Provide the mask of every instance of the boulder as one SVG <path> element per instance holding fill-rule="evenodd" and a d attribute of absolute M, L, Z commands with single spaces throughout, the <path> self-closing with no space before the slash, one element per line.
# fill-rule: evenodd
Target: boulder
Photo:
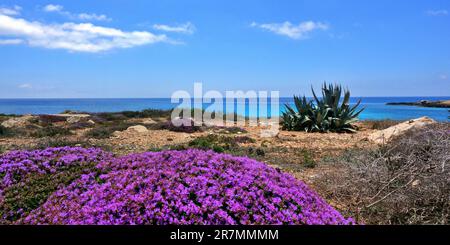
<path fill-rule="evenodd" d="M 128 127 L 126 131 L 130 132 L 131 131 L 139 133 L 143 133 L 148 132 L 148 129 L 144 126 L 140 125 L 136 125 L 134 126 Z"/>
<path fill-rule="evenodd" d="M 18 117 L 14 117 L 7 120 L 1 123 L 2 126 L 6 128 L 15 128 L 24 127 L 30 124 L 30 121 L 37 117 L 30 115 L 23 115 L 25 116 Z"/>
<path fill-rule="evenodd" d="M 195 124 L 195 120 L 189 117 L 186 118 L 176 117 L 171 120 L 172 125 L 177 126 L 194 126 Z"/>
<path fill-rule="evenodd" d="M 151 125 L 152 124 L 156 124 L 156 123 L 153 119 L 149 118 L 145 118 L 144 120 L 143 118 L 142 124 Z"/>
<path fill-rule="evenodd" d="M 69 117 L 65 120 L 69 123 L 72 124 L 80 122 L 82 119 L 82 117 L 72 116 L 74 117 Z"/>
<path fill-rule="evenodd" d="M 432 124 L 437 122 L 428 117 L 422 117 L 420 118 L 414 119 L 400 123 L 383 130 L 377 131 L 368 136 L 369 141 L 371 141 L 378 144 L 388 143 L 389 142 L 394 138 L 401 135 L 410 130 L 420 128 L 427 125 Z"/>

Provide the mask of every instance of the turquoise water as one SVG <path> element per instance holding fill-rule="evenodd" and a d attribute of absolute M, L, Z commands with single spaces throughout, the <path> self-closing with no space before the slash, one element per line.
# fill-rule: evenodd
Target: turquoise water
<path fill-rule="evenodd" d="M 169 98 L 151 98 L 147 99 L 0 99 L 0 113 L 11 114 L 44 114 L 59 113 L 65 110 L 69 110 L 89 112 L 112 112 L 128 110 L 141 110 L 149 108 L 158 109 L 171 109 L 178 105 L 171 103 Z M 450 97 L 363 97 L 361 98 L 352 98 L 351 103 L 355 103 L 359 99 L 363 100 L 361 106 L 366 108 L 360 116 L 360 119 L 370 119 L 374 120 L 381 119 L 406 120 L 423 116 L 427 116 L 440 121 L 447 121 L 450 114 L 446 108 L 429 108 L 410 106 L 392 106 L 384 105 L 388 102 L 413 102 L 421 100 L 439 100 L 450 99 Z M 284 111 L 284 103 L 293 104 L 292 98 L 280 98 L 280 111 Z M 256 116 L 256 111 L 249 111 L 247 107 L 245 114 L 252 116 Z M 269 104 L 268 115 L 276 115 L 280 112 L 271 113 Z M 235 109 L 238 103 L 234 103 Z M 204 104 L 204 108 L 210 105 Z"/>

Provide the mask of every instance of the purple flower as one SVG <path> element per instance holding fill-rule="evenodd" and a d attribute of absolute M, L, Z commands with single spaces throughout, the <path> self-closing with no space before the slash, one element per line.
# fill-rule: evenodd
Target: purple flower
<path fill-rule="evenodd" d="M 64 166 L 75 161 L 92 160 L 99 162 L 97 166 L 100 173 L 91 173 L 83 175 L 68 186 L 58 190 L 49 197 L 45 203 L 17 222 L 28 224 L 198 224 L 351 224 L 354 220 L 345 218 L 302 182 L 287 174 L 279 172 L 263 163 L 244 157 L 235 157 L 230 155 L 198 150 L 152 152 L 132 155 L 116 158 L 95 151 L 88 154 L 81 148 L 67 148 L 63 156 L 52 150 L 46 150 L 32 154 L 45 155 L 40 164 L 33 160 L 38 169 L 49 170 L 47 165 L 56 166 L 53 162 L 43 164 L 51 158 Z M 6 164 L 15 164 L 11 156 L 6 155 L 1 158 L 4 164 L 4 158 L 9 159 Z M 18 181 L 5 176 L 0 183 Z M 30 154 L 29 152 L 16 152 L 17 155 Z M 32 167 L 28 163 L 27 170 Z"/>

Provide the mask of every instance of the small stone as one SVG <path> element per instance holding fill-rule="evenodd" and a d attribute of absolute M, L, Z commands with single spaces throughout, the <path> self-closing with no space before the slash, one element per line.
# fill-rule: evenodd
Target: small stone
<path fill-rule="evenodd" d="M 128 127 L 126 131 L 133 131 L 139 133 L 144 133 L 148 132 L 148 129 L 144 126 L 140 125 L 136 125 L 134 126 Z"/>

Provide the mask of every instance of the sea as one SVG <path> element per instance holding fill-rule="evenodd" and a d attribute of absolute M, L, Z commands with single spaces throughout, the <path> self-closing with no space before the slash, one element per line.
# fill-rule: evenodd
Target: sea
<path fill-rule="evenodd" d="M 172 103 L 170 98 L 120 98 L 96 99 L 92 98 L 86 99 L 0 99 L 0 113 L 5 114 L 51 114 L 60 113 L 66 110 L 85 112 L 107 112 L 130 111 L 136 111 L 146 109 L 160 109 L 164 110 L 171 109 L 179 105 L 179 103 Z M 443 108 L 430 108 L 413 106 L 389 105 L 385 104 L 389 102 L 414 102 L 422 100 L 450 100 L 450 97 L 355 97 L 351 98 L 350 104 L 354 104 L 361 99 L 361 107 L 365 108 L 359 117 L 362 120 L 381 120 L 385 119 L 398 120 L 406 120 L 426 116 L 439 121 L 449 121 L 450 114 L 449 109 Z M 285 104 L 293 105 L 293 98 L 280 98 L 279 103 L 279 110 L 272 112 L 270 102 L 265 113 L 258 112 L 250 109 L 248 100 L 243 103 L 236 100 L 232 104 L 235 110 L 240 106 L 246 108 L 239 114 L 253 117 L 257 115 L 269 115 L 276 116 L 285 110 Z M 227 103 L 223 102 L 223 111 L 226 111 Z M 203 104 L 204 108 L 210 108 L 211 104 Z"/>

